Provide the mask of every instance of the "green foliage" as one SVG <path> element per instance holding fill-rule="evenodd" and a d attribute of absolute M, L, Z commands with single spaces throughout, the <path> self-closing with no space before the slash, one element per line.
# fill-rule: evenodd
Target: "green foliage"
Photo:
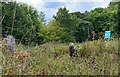
<path fill-rule="evenodd" d="M 83 19 L 85 16 L 85 14 L 80 12 L 73 12 L 69 14 L 74 15 L 79 19 Z"/>
<path fill-rule="evenodd" d="M 93 10 L 88 14 L 89 19 L 87 20 L 91 21 L 96 32 L 99 32 L 103 30 L 109 30 L 111 25 L 110 24 L 109 19 L 109 15 L 106 10 L 107 9 L 101 8 L 97 8 Z"/>
<path fill-rule="evenodd" d="M 35 9 L 31 6 L 24 3 L 8 2 L 2 2 L 2 14 L 4 18 L 2 22 L 2 33 L 4 37 L 7 32 L 8 35 L 12 35 L 17 39 L 21 40 L 22 43 L 26 43 L 26 42 L 28 43 L 29 41 L 29 43 L 33 41 L 33 40 L 36 41 L 38 40 L 38 36 L 37 34 L 40 30 L 40 26 L 42 25 L 44 21 L 43 22 L 44 18 L 44 14 L 41 12 L 42 13 L 38 13 L 36 9 Z"/>
<path fill-rule="evenodd" d="M 16 55 L 8 52 L 4 49 L 2 61 L 3 61 L 3 73 L 1 74 L 8 75 L 19 75 L 21 74 L 26 75 L 30 74 L 31 75 L 41 74 L 41 71 L 45 73 L 45 75 L 118 75 L 118 65 L 120 62 L 117 55 L 118 53 L 118 41 L 114 39 L 105 43 L 103 40 L 98 40 L 81 43 L 76 43 L 75 45 L 76 47 L 77 57 L 70 58 L 68 52 L 69 52 L 68 48 L 69 48 L 67 43 L 65 42 L 82 42 L 90 39 L 91 37 L 91 32 L 94 30 L 97 34 L 99 31 L 106 30 L 111 30 L 113 34 L 119 33 L 120 27 L 119 28 L 120 20 L 120 1 L 119 4 L 111 2 L 107 8 L 96 8 L 93 10 L 89 12 L 82 13 L 78 12 L 69 13 L 69 9 L 68 11 L 65 7 L 63 8 L 59 8 L 57 13 L 56 16 L 52 16 L 55 20 L 50 21 L 49 23 L 45 24 L 44 17 L 45 16 L 43 12 L 37 12 L 37 10 L 31 6 L 24 3 L 6 2 L 2 2 L 2 25 L 2 33 L 4 37 L 7 32 L 7 34 L 12 35 L 16 38 L 22 41 L 22 43 L 27 43 L 27 44 L 32 42 L 40 44 L 42 43 L 43 45 L 41 45 L 33 47 L 25 46 L 22 44 L 19 44 L 16 49 L 17 52 L 21 52 L 20 51 L 24 52 L 28 49 L 28 57 L 24 57 L 22 58 L 16 57 Z M 48 42 L 55 42 L 53 43 L 46 43 Z M 63 42 L 61 43 L 56 43 L 58 42 Z"/>
<path fill-rule="evenodd" d="M 91 22 L 80 19 L 79 22 L 79 23 L 78 27 L 77 27 L 74 35 L 77 42 L 82 42 L 90 39 L 91 35 L 91 33 L 93 30 L 93 26 Z"/>
<path fill-rule="evenodd" d="M 107 7 L 108 11 L 109 15 L 110 13 L 109 17 L 109 21 L 112 26 L 110 28 L 111 31 L 113 31 L 113 35 L 116 36 L 117 36 L 118 30 L 119 32 L 118 27 L 118 17 L 119 19 L 118 12 L 118 2 L 110 2 L 109 5 L 108 9 Z"/>
<path fill-rule="evenodd" d="M 54 19 L 59 22 L 59 25 L 57 26 L 60 26 L 64 28 L 67 32 L 72 33 L 75 31 L 78 21 L 77 17 L 73 15 L 69 14 L 69 9 L 68 11 L 65 7 L 63 8 L 59 8 L 57 14 L 56 12 L 56 16 L 53 16 Z"/>
<path fill-rule="evenodd" d="M 112 31 L 113 36 L 116 36 L 116 34 L 118 30 L 117 31 L 118 22 L 117 24 L 118 18 L 117 14 L 118 12 L 118 6 L 117 2 L 110 2 L 108 7 L 106 8 L 96 8 L 88 13 L 86 18 L 87 20 L 92 22 L 94 29 L 96 33 L 103 31 L 108 30 Z"/>
<path fill-rule="evenodd" d="M 48 23 L 48 24 L 41 27 L 41 33 L 38 34 L 40 35 L 38 36 L 43 37 L 43 43 L 48 42 L 52 42 L 56 41 L 63 42 L 67 42 L 74 41 L 74 40 L 73 36 L 72 36 L 63 29 L 65 28 L 63 28 L 59 26 L 58 27 L 59 23 L 57 21 L 53 20 Z"/>
<path fill-rule="evenodd" d="M 59 8 L 57 14 L 53 16 L 54 20 L 52 20 L 46 24 L 44 18 L 44 13 L 42 12 L 39 13 L 36 9 L 29 5 L 24 3 L 8 2 L 2 2 L 2 34 L 4 38 L 7 35 L 5 34 L 12 35 L 15 37 L 15 38 L 20 40 L 20 42 L 29 44 L 33 43 L 42 44 L 47 42 L 51 42 L 55 41 L 60 42 L 74 42 L 72 41 L 81 42 L 88 40 L 91 40 L 92 36 L 92 31 L 95 31 L 96 34 L 95 39 L 99 38 L 98 37 L 98 33 L 102 31 L 108 30 L 112 31 L 112 36 L 116 37 L 118 32 L 119 32 L 119 24 L 118 26 L 119 20 L 119 7 L 117 2 L 110 2 L 108 7 L 106 8 L 96 8 L 92 10 L 89 12 L 85 11 L 84 13 L 79 12 L 73 12 L 69 13 L 69 10 L 65 8 L 67 7 L 61 8 Z"/>
<path fill-rule="evenodd" d="M 120 0 L 118 3 L 118 25 L 117 30 L 120 38 Z"/>

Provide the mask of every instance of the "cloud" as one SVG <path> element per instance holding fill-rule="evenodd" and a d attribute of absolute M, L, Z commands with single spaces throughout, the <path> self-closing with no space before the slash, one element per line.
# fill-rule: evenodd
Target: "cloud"
<path fill-rule="evenodd" d="M 68 12 L 73 12 L 77 11 L 84 12 L 87 10 L 88 11 L 93 10 L 95 8 L 100 7 L 104 7 L 102 8 L 107 7 L 108 3 L 113 0 L 17 0 L 17 2 L 22 2 L 27 3 L 33 6 L 34 7 L 40 12 L 42 11 L 43 12 L 46 14 L 46 18 L 44 18 L 48 21 L 52 19 L 53 15 L 55 15 L 58 10 L 58 8 L 66 6 L 65 7 L 70 11 Z"/>
<path fill-rule="evenodd" d="M 87 10 L 88 11 L 92 9 L 96 4 L 93 2 L 66 2 L 65 5 L 70 11 L 70 12 L 74 12 L 77 11 L 83 12 Z M 71 5 L 72 5 L 72 6 L 71 7 Z"/>
<path fill-rule="evenodd" d="M 56 8 L 60 6 L 63 6 L 65 4 L 62 2 L 45 2 L 44 7 L 47 8 Z"/>
<path fill-rule="evenodd" d="M 36 5 L 38 3 L 42 2 L 42 0 L 15 0 L 18 2 L 22 2 L 27 3 L 32 5 Z"/>

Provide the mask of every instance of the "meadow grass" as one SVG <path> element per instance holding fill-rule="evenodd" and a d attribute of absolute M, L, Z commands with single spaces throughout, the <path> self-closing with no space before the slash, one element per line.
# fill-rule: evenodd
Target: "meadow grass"
<path fill-rule="evenodd" d="M 39 75 L 42 73 L 44 73 L 46 75 L 118 75 L 118 62 L 120 63 L 120 61 L 118 61 L 118 41 L 117 40 L 107 41 L 106 43 L 102 40 L 96 40 L 94 41 L 90 41 L 82 43 L 75 43 L 76 53 L 77 51 L 76 57 L 70 57 L 69 54 L 68 47 L 69 49 L 69 44 L 67 43 L 49 43 L 41 45 L 38 46 L 38 45 L 32 47 L 28 46 L 25 46 L 21 44 L 17 47 L 17 51 L 19 52 L 20 51 L 25 52 L 23 51 L 28 50 L 29 54 L 29 56 L 25 58 L 17 57 L 16 58 L 13 54 L 6 51 L 3 51 L 3 75 Z"/>

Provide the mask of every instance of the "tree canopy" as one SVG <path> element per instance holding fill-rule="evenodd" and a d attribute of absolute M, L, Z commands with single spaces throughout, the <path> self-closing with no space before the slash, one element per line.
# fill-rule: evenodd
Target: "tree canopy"
<path fill-rule="evenodd" d="M 70 41 L 78 42 L 82 42 L 87 40 L 91 40 L 92 36 L 93 35 L 91 35 L 93 31 L 96 33 L 96 38 L 94 39 L 98 39 L 98 34 L 100 32 L 105 32 L 103 31 L 108 30 L 112 31 L 112 37 L 114 36 L 116 37 L 119 32 L 120 29 L 119 24 L 120 20 L 119 16 L 120 8 L 120 2 L 110 2 L 108 7 L 106 8 L 96 8 L 88 12 L 89 11 L 84 11 L 86 12 L 82 13 L 79 11 L 74 12 L 70 12 L 68 11 L 70 10 L 65 7 L 62 8 L 60 7 L 57 12 L 56 15 L 53 16 L 54 19 L 47 23 L 45 23 L 45 14 L 42 12 L 38 12 L 35 8 L 30 5 L 24 3 L 8 2 L 2 2 L 2 21 L 1 19 L 2 25 L 2 33 L 3 37 L 6 37 L 6 33 L 8 35 L 13 35 L 15 38 L 20 40 L 20 42 L 29 44 L 33 42 L 36 43 L 40 44 L 48 42 L 55 42 L 53 41 L 62 42 L 72 42 Z"/>
<path fill-rule="evenodd" d="M 37 34 L 40 30 L 41 25 L 43 25 L 44 19 L 44 14 L 42 12 L 40 13 L 34 8 L 31 6 L 24 3 L 8 2 L 2 2 L 2 19 L 3 17 L 2 24 L 2 33 L 4 37 L 7 33 L 7 35 L 12 35 L 16 38 L 20 40 L 22 41 L 20 42 L 28 42 L 28 41 L 30 42 L 34 40 L 38 40 L 37 39 L 39 36 Z"/>

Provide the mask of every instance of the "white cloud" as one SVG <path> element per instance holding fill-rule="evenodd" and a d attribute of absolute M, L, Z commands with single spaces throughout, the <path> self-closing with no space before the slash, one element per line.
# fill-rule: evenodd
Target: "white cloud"
<path fill-rule="evenodd" d="M 44 3 L 42 0 L 17 0 L 17 2 L 21 2 L 26 3 L 30 5 L 31 5 L 37 9 L 39 8 L 37 7 L 43 7 Z"/>
<path fill-rule="evenodd" d="M 82 12 L 86 10 L 90 10 L 95 8 L 98 7 L 107 7 L 108 3 L 112 0 L 17 0 L 17 2 L 22 2 L 27 3 L 31 5 L 37 9 L 39 11 L 43 11 L 46 15 L 46 19 L 47 21 L 53 18 L 51 17 L 54 15 L 55 15 L 58 9 L 59 8 L 47 8 L 43 5 L 45 5 L 45 2 L 61 2 L 65 4 L 60 6 L 60 7 L 64 7 L 65 6 L 68 10 L 69 8 L 69 12 L 82 11 Z M 78 2 L 91 2 L 89 3 L 94 2 L 92 3 L 93 5 L 92 7 L 92 5 L 87 3 L 87 5 L 83 5 Z"/>
<path fill-rule="evenodd" d="M 42 0 L 15 0 L 18 2 L 22 2 L 32 4 L 34 5 L 38 3 L 38 2 L 42 2 Z"/>
<path fill-rule="evenodd" d="M 77 8 L 81 8 L 80 7 L 79 3 L 75 2 L 66 2 L 64 3 L 66 7 L 66 8 L 70 10 L 70 12 L 78 11 L 79 9 Z"/>

